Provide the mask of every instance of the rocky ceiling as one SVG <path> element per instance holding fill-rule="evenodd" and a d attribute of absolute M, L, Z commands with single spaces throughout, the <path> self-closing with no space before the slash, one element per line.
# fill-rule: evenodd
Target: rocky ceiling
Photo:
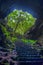
<path fill-rule="evenodd" d="M 42 19 L 43 19 L 43 0 L 0 0 L 0 18 L 3 18 L 9 14 L 14 8 L 18 8 L 22 9 L 22 7 L 25 11 L 27 9 L 28 11 L 30 7 L 34 13 L 35 12 L 37 15 L 36 17 L 38 17 Z"/>

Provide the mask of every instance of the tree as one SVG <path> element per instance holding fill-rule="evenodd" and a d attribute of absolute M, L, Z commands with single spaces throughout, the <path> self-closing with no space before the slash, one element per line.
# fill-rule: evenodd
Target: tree
<path fill-rule="evenodd" d="M 24 12 L 22 10 L 15 10 L 9 14 L 5 19 L 7 19 L 8 22 L 7 23 L 5 27 L 2 26 L 3 27 L 2 29 L 3 29 L 3 32 L 6 35 L 7 39 L 9 38 L 10 41 L 13 42 L 16 40 L 21 36 L 21 37 L 24 36 L 24 34 L 27 30 L 30 30 L 30 28 L 35 24 L 35 20 L 37 19 L 32 16 L 31 14 L 29 14 L 28 12 Z M 4 29 L 3 28 L 4 28 Z M 26 39 L 25 40 L 26 40 Z"/>
<path fill-rule="evenodd" d="M 12 28 L 14 29 L 12 30 L 16 33 L 21 34 L 19 35 L 24 35 L 25 32 L 31 28 L 34 24 L 36 19 L 30 14 L 26 12 L 24 12 L 21 10 L 15 10 L 7 16 L 8 20 L 8 21 L 7 25 Z"/>

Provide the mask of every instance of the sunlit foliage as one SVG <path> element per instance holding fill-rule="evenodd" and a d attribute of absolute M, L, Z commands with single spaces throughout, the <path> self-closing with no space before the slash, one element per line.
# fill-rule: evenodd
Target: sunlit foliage
<path fill-rule="evenodd" d="M 18 39 L 17 36 L 18 35 L 19 35 L 23 36 L 26 31 L 30 30 L 30 29 L 35 23 L 36 18 L 35 18 L 30 14 L 28 12 L 24 12 L 21 10 L 15 10 L 9 14 L 5 19 L 7 19 L 7 25 L 5 29 L 5 27 L 1 28 L 3 29 L 5 34 L 8 39 L 9 37 L 9 41 L 10 40 L 13 42 Z M 36 41 L 32 40 L 34 41 L 30 40 L 27 40 L 22 38 L 24 40 L 21 40 L 25 42 L 28 43 L 26 42 L 34 43 Z"/>
<path fill-rule="evenodd" d="M 13 27 L 13 31 L 16 33 L 20 33 L 18 34 L 24 35 L 24 33 L 28 30 L 34 25 L 36 18 L 35 18 L 30 14 L 26 12 L 24 12 L 21 10 L 15 10 L 7 16 L 8 21 L 7 25 L 11 27 L 12 29 Z"/>
<path fill-rule="evenodd" d="M 34 45 L 37 41 L 38 40 L 34 40 L 28 39 L 30 40 L 26 39 L 20 39 L 24 42 L 26 43 L 24 44 L 29 44 Z"/>

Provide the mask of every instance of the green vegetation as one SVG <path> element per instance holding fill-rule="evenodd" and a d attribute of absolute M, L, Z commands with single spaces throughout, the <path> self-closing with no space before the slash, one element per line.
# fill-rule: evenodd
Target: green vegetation
<path fill-rule="evenodd" d="M 2 30 L 7 39 L 8 39 L 12 42 L 14 42 L 17 38 L 13 36 L 12 37 L 10 36 L 11 32 L 7 30 L 7 28 L 5 26 L 1 25 Z"/>
<path fill-rule="evenodd" d="M 28 39 L 30 40 L 26 39 L 20 39 L 24 42 L 26 43 L 24 44 L 31 44 L 32 45 L 36 43 L 38 41 L 36 40 L 32 40 Z"/>
<path fill-rule="evenodd" d="M 8 21 L 6 26 L 4 28 L 2 25 L 2 29 L 7 38 L 8 39 L 12 41 L 13 43 L 15 40 L 19 40 L 18 39 L 16 35 L 21 35 L 23 37 L 25 32 L 29 30 L 30 30 L 30 29 L 35 23 L 36 18 L 35 18 L 30 14 L 28 12 L 24 12 L 21 10 L 15 10 L 9 14 L 5 19 L 7 19 L 7 21 Z M 29 42 L 33 44 L 37 41 L 33 40 L 29 40 L 22 38 L 21 39 L 22 41 L 26 43 Z"/>
<path fill-rule="evenodd" d="M 7 25 L 11 27 L 12 29 L 13 27 L 13 31 L 16 33 L 21 34 L 19 35 L 24 35 L 24 33 L 28 30 L 34 25 L 36 18 L 35 18 L 30 14 L 26 12 L 24 12 L 21 10 L 15 10 L 7 16 L 8 21 Z"/>

